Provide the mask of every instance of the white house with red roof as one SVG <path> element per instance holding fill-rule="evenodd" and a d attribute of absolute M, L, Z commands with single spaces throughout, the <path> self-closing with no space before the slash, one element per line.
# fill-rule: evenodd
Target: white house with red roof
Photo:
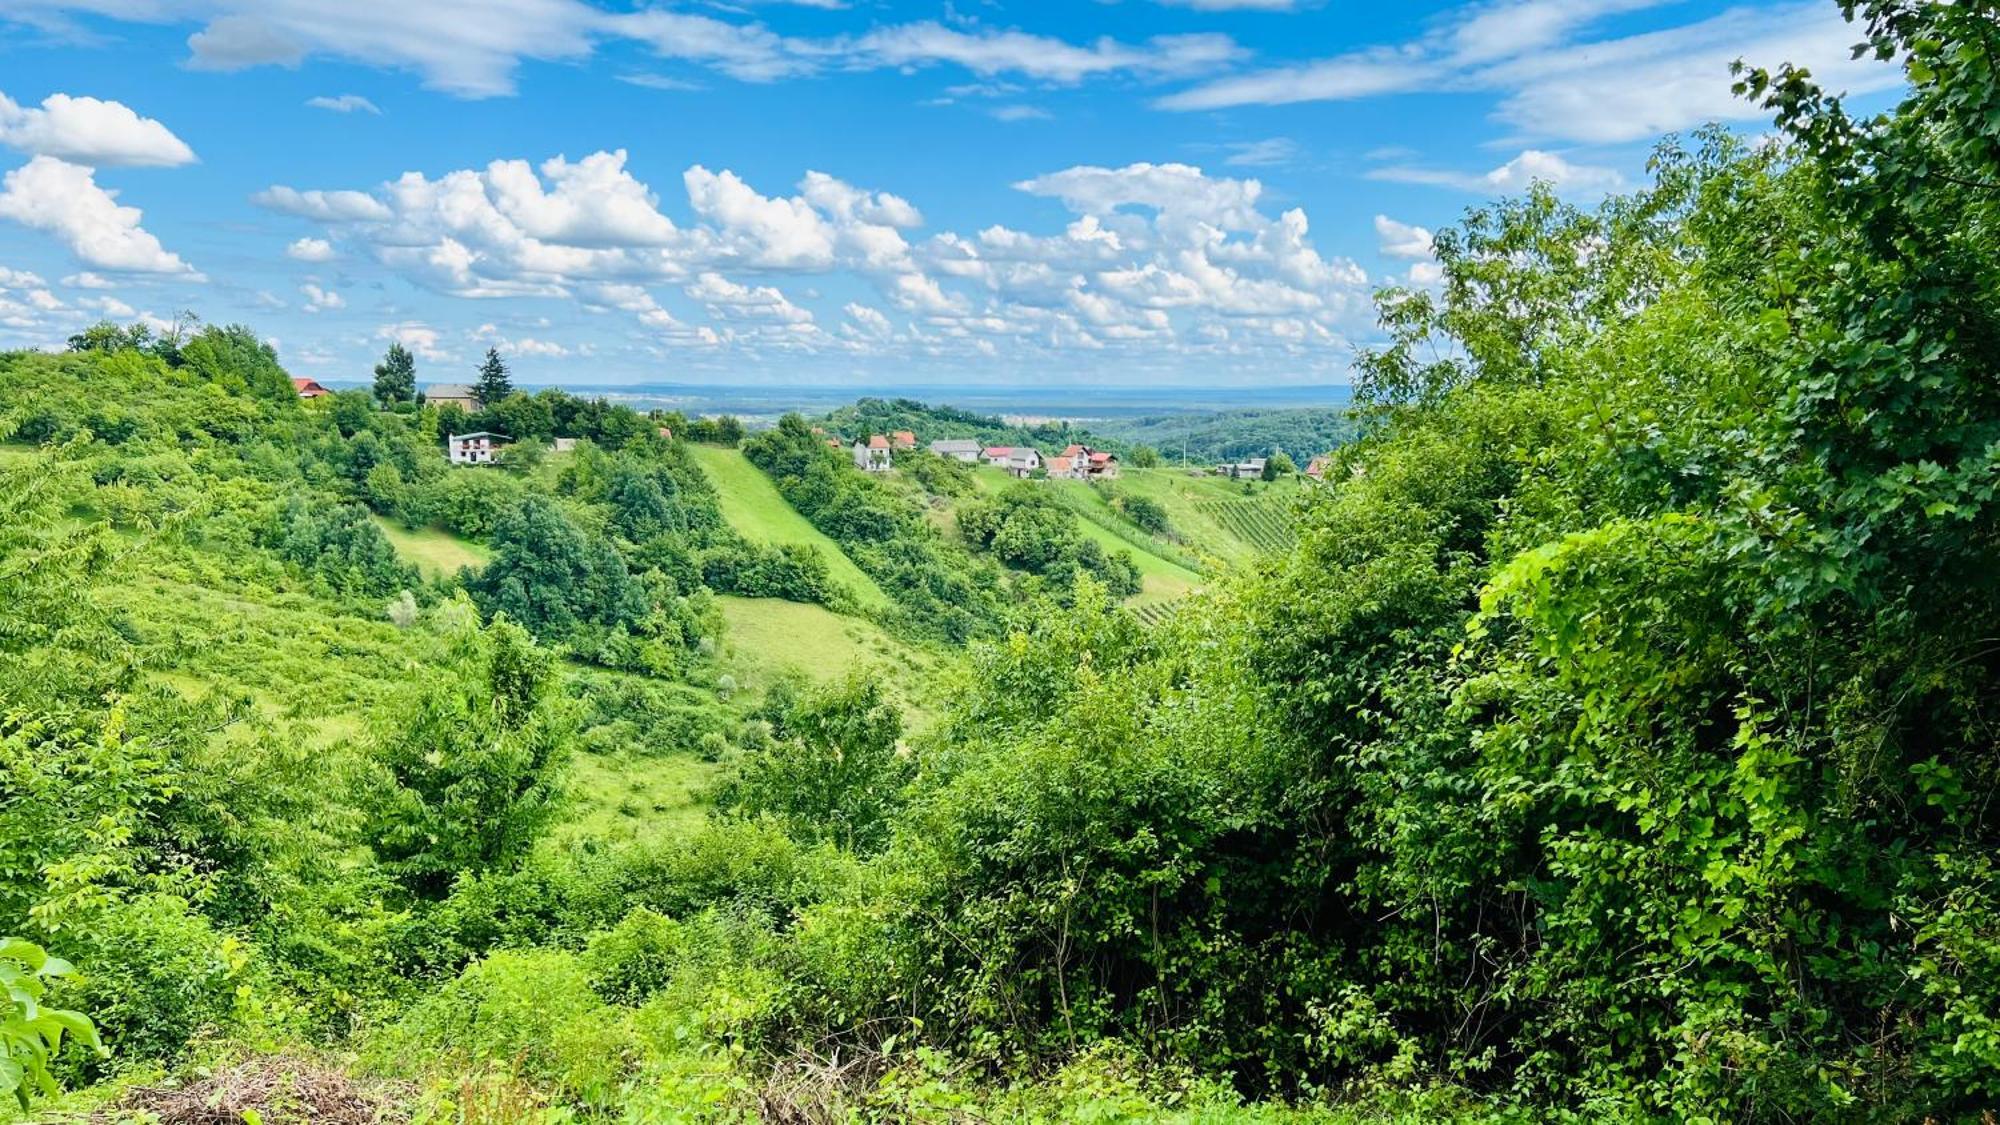
<path fill-rule="evenodd" d="M 299 398 L 304 399 L 311 399 L 327 396 L 332 393 L 329 389 L 309 378 L 303 377 L 292 377 L 291 382 Z"/>
<path fill-rule="evenodd" d="M 871 472 L 886 472 L 892 468 L 892 455 L 891 444 L 888 438 L 881 435 L 872 435 L 864 441 L 857 438 L 852 448 L 852 455 L 856 466 L 864 471 Z"/>

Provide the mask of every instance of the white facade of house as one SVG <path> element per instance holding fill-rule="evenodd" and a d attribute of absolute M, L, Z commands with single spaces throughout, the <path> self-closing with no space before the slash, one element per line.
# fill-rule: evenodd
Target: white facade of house
<path fill-rule="evenodd" d="M 452 435 L 447 442 L 449 459 L 453 464 L 476 465 L 491 464 L 495 462 L 498 452 L 511 440 L 503 435 L 485 432 Z"/>
<path fill-rule="evenodd" d="M 994 463 L 1016 476 L 1024 478 L 1030 475 L 1044 463 L 1037 449 L 1017 447 L 1009 451 L 1005 458 L 997 459 Z"/>
<path fill-rule="evenodd" d="M 888 472 L 892 467 L 891 450 L 887 439 L 878 435 L 864 441 L 857 439 L 852 448 L 852 455 L 856 466 L 864 471 L 871 472 Z"/>

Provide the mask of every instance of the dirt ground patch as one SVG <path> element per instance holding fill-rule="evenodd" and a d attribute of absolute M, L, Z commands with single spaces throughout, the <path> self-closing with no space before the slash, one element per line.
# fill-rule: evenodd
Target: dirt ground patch
<path fill-rule="evenodd" d="M 407 1092 L 394 1084 L 356 1079 L 336 1067 L 313 1060 L 284 1056 L 267 1056 L 248 1060 L 216 1071 L 206 1077 L 133 1089 L 111 1109 L 98 1114 L 91 1120 L 109 1125 L 138 1110 L 160 1125 L 243 1125 L 248 1120 L 267 1125 L 386 1125 L 409 1119 L 399 1105 Z"/>

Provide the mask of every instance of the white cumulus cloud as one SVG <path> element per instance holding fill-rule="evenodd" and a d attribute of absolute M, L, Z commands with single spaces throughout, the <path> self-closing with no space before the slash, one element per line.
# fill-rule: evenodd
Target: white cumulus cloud
<path fill-rule="evenodd" d="M 329 261 L 336 257 L 336 253 L 329 240 L 309 237 L 302 237 L 289 244 L 286 249 L 287 256 L 296 260 L 315 263 Z"/>
<path fill-rule="evenodd" d="M 142 116 L 120 102 L 56 93 L 44 98 L 39 108 L 22 107 L 0 92 L 0 143 L 24 152 L 46 155 L 83 165 L 178 166 L 196 161 L 192 149 L 158 120 Z"/>
<path fill-rule="evenodd" d="M 195 270 L 141 227 L 142 211 L 116 202 L 115 193 L 96 185 L 92 169 L 40 154 L 0 179 L 0 216 L 59 237 L 82 263 L 96 268 L 123 272 L 183 275 L 198 279 Z"/>

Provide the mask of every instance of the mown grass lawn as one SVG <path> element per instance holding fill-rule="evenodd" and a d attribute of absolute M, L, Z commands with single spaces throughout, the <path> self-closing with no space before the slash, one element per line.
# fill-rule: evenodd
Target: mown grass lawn
<path fill-rule="evenodd" d="M 426 578 L 454 575 L 463 567 L 481 568 L 492 555 L 484 546 L 437 528 L 425 528 L 413 531 L 393 521 L 376 516 L 376 522 L 400 556 L 417 567 Z"/>

